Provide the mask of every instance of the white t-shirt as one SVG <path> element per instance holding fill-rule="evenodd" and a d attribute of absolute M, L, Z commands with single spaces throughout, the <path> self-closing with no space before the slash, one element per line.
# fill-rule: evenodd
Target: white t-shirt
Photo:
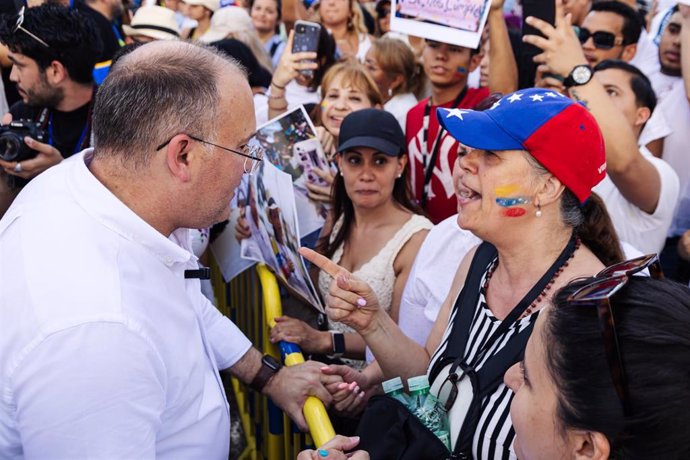
<path fill-rule="evenodd" d="M 198 268 L 187 229 L 178 229 L 167 238 L 145 222 L 98 181 L 86 167 L 92 151 L 87 149 L 43 173 L 24 188 L 0 222 L 0 317 L 3 323 L 0 344 L 0 456 L 13 459 L 44 458 L 179 459 L 183 458 L 228 459 L 230 416 L 218 370 L 233 366 L 251 347 L 249 340 L 200 293 L 199 279 L 185 279 L 183 271 Z"/>
<path fill-rule="evenodd" d="M 432 228 L 420 248 L 408 278 L 402 295 L 399 314 L 399 326 L 404 333 L 421 345 L 425 345 L 427 339 L 442 305 L 447 296 L 460 263 L 470 249 L 479 244 L 480 240 L 470 232 L 460 228 L 457 223 L 457 214 L 444 220 Z"/>
<path fill-rule="evenodd" d="M 640 151 L 654 166 L 660 177 L 661 187 L 659 199 L 656 210 L 653 214 L 648 214 L 630 202 L 624 197 L 608 175 L 592 190 L 602 198 L 605 203 L 613 224 L 620 239 L 629 243 L 646 254 L 660 252 L 663 248 L 667 233 L 672 220 L 679 193 L 679 183 L 677 175 L 665 161 L 655 157 L 644 147 L 640 147 Z"/>
<path fill-rule="evenodd" d="M 665 75 L 661 71 L 659 62 L 657 57 L 656 61 L 646 60 L 640 63 L 640 68 L 649 78 L 659 101 L 655 110 L 663 113 L 671 132 L 664 140 L 663 153 L 663 158 L 673 169 L 678 174 L 680 189 L 679 202 L 690 200 L 690 166 L 690 104 L 685 89 L 683 78 L 674 76 Z M 683 222 L 689 219 L 679 214 L 681 208 L 677 206 L 677 210 L 667 236 L 681 236 L 683 231 L 688 229 Z"/>
<path fill-rule="evenodd" d="M 394 96 L 387 102 L 384 105 L 384 110 L 394 115 L 396 119 L 399 123 L 404 133 L 405 130 L 407 112 L 418 103 L 416 97 L 411 92 Z"/>

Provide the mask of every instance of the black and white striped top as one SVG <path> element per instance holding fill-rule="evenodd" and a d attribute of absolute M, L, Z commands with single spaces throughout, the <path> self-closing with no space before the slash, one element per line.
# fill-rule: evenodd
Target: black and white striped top
<path fill-rule="evenodd" d="M 481 413 L 472 448 L 474 460 L 505 459 L 517 459 L 512 447 L 515 434 L 509 412 L 514 393 L 502 382 L 494 392 L 485 397 L 482 403 Z M 478 306 L 473 317 L 466 349 L 463 354 L 466 358 L 466 362 L 471 362 L 501 323 L 493 314 L 486 304 L 484 287 L 480 291 Z M 472 388 L 469 378 L 464 378 L 459 384 L 459 393 L 455 402 L 449 413 L 451 440 L 454 446 L 472 398 Z M 539 312 L 534 312 L 512 325 L 493 345 L 476 367 L 477 371 L 496 353 L 503 348 L 510 338 L 523 330 L 536 320 Z M 438 359 L 444 355 L 452 327 L 458 309 L 457 303 L 450 315 L 449 323 L 439 347 L 432 357 L 429 368 L 429 372 Z M 431 393 L 437 395 L 448 374 L 451 363 L 441 370 L 431 385 Z M 480 286 L 483 286 L 487 274 L 485 270 Z"/>

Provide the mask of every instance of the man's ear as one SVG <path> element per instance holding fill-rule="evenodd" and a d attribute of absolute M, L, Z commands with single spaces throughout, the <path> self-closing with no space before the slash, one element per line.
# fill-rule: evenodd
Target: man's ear
<path fill-rule="evenodd" d="M 470 59 L 469 68 L 468 74 L 474 71 L 480 64 L 483 57 L 483 55 L 480 51 L 480 53 L 473 54 Z"/>
<path fill-rule="evenodd" d="M 637 43 L 633 43 L 635 44 L 630 44 L 625 46 L 622 51 L 622 53 L 620 59 L 626 62 L 628 62 L 633 59 L 633 58 L 636 54 L 637 50 Z"/>
<path fill-rule="evenodd" d="M 44 71 L 46 76 L 47 81 L 53 86 L 57 86 L 64 81 L 69 77 L 67 70 L 61 62 L 54 59 L 46 68 Z"/>
<path fill-rule="evenodd" d="M 635 126 L 642 127 L 650 118 L 652 113 L 648 107 L 639 107 L 636 109 L 635 120 Z"/>
<path fill-rule="evenodd" d="M 179 134 L 172 138 L 166 146 L 164 152 L 167 165 L 171 175 L 182 182 L 190 182 L 192 175 L 190 165 L 190 152 L 192 148 L 192 143 L 187 135 Z"/>

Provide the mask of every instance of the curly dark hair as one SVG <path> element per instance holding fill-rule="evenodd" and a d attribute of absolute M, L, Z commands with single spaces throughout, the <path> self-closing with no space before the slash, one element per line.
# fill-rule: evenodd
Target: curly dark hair
<path fill-rule="evenodd" d="M 39 68 L 43 72 L 54 60 L 62 63 L 71 79 L 76 82 L 86 84 L 93 82 L 93 69 L 102 50 L 102 42 L 90 18 L 85 17 L 76 10 L 52 4 L 45 4 L 40 6 L 25 9 L 22 28 L 44 41 L 49 47 L 43 45 L 29 34 L 20 29 L 15 31 L 17 20 L 17 15 L 3 15 L 0 19 L 0 41 L 13 52 L 22 54 L 36 61 Z"/>

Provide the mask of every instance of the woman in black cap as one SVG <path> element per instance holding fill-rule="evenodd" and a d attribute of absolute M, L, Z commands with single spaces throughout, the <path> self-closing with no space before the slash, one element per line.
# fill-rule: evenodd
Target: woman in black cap
<path fill-rule="evenodd" d="M 419 214 L 417 206 L 412 203 L 407 180 L 405 137 L 394 116 L 380 109 L 362 109 L 347 116 L 341 125 L 337 153 L 339 172 L 334 180 L 332 194 L 332 215 L 317 246 L 318 251 L 362 278 L 369 280 L 383 308 L 397 321 L 399 304 L 405 283 L 418 249 L 432 225 L 430 221 Z M 330 323 L 330 331 L 317 331 L 298 319 L 283 317 L 276 319 L 277 324 L 271 331 L 271 341 L 284 340 L 299 344 L 306 353 L 354 357 L 361 361 L 345 361 L 360 368 L 365 351 L 364 341 L 356 332 L 341 323 Z M 322 296 L 326 298 L 331 277 L 322 271 L 318 276 L 318 285 Z M 374 357 L 368 354 L 367 360 L 371 361 Z"/>

